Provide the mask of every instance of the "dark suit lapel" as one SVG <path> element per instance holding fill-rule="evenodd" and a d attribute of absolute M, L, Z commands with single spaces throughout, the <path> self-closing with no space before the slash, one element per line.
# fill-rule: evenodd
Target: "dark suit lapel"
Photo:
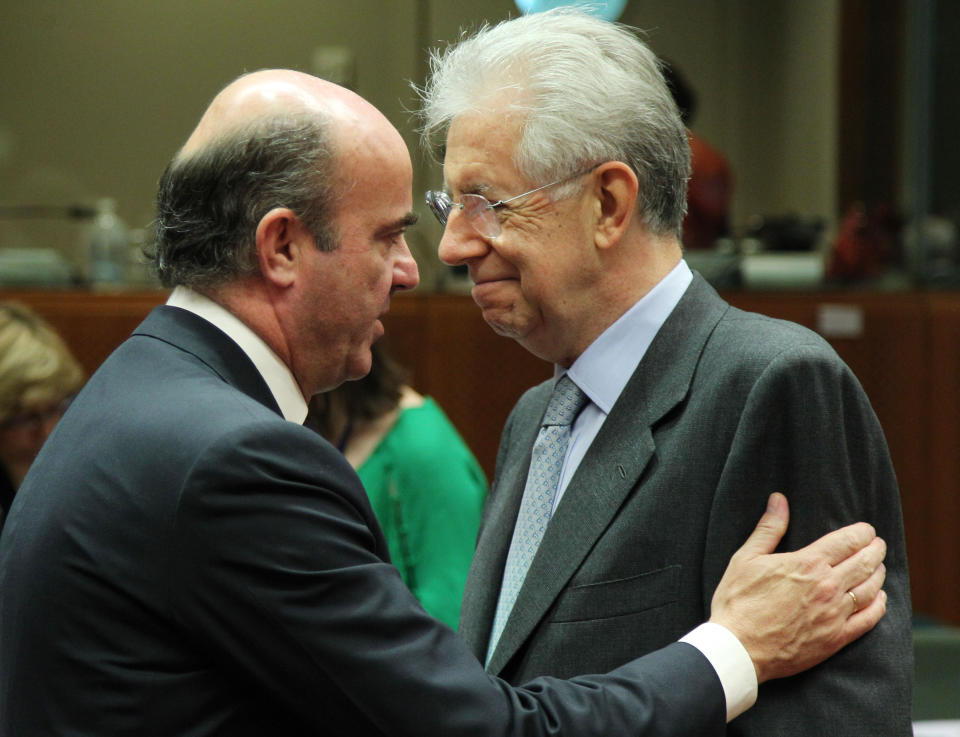
<path fill-rule="evenodd" d="M 194 355 L 225 381 L 278 414 L 281 410 L 262 376 L 252 362 L 237 344 L 222 331 L 206 320 L 188 311 L 175 307 L 161 306 L 154 309 L 134 332 L 134 334 L 159 339 Z"/>
<path fill-rule="evenodd" d="M 533 561 L 489 668 L 492 673 L 498 673 L 520 648 L 546 614 L 637 484 L 655 449 L 652 428 L 685 397 L 707 338 L 728 306 L 700 276 L 695 274 L 694 280 L 659 332 L 613 408 L 570 483 L 549 525 L 537 554 Z M 498 523 L 511 529 L 516 510 L 514 506 L 512 519 L 501 518 Z M 499 583 L 506 551 L 494 578 Z M 530 455 L 528 450 L 521 476 L 525 477 Z M 547 399 L 543 399 L 540 409 L 542 415 Z M 525 480 L 520 479 L 520 494 Z"/>

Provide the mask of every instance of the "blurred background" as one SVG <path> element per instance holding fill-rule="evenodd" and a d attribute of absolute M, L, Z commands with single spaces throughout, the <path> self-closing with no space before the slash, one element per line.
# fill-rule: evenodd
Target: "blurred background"
<path fill-rule="evenodd" d="M 960 6 L 937 0 L 620 0 L 620 21 L 645 29 L 650 46 L 680 72 L 697 99 L 691 130 L 726 157 L 732 174 L 725 237 L 694 255 L 695 265 L 718 282 L 756 286 L 869 281 L 876 287 L 956 283 L 957 151 L 949 137 L 960 114 L 946 84 L 960 77 L 958 54 L 949 42 L 960 25 Z M 518 14 L 514 0 L 272 0 L 269 4 L 252 0 L 36 0 L 30 3 L 7 3 L 0 31 L 0 63 L 5 71 L 0 116 L 0 253 L 6 284 L 18 280 L 129 282 L 146 278 L 114 253 L 121 273 L 97 273 L 89 226 L 114 216 L 122 220 L 129 245 L 139 246 L 151 221 L 155 182 L 213 95 L 239 73 L 267 67 L 291 67 L 323 76 L 351 87 L 382 109 L 406 136 L 417 161 L 417 193 L 440 182 L 439 169 L 421 160 L 409 112 L 417 106 L 408 82 L 424 80 L 427 49 L 457 38 L 460 30 Z M 449 275 L 435 263 L 436 227 L 426 218 L 411 236 L 424 267 L 424 289 L 442 289 Z M 846 222 L 848 257 L 831 269 L 831 254 Z M 783 263 L 754 258 L 759 251 L 794 251 Z M 55 265 L 56 255 L 21 250 L 51 248 L 67 262 Z M 30 262 L 17 275 L 18 259 Z"/>

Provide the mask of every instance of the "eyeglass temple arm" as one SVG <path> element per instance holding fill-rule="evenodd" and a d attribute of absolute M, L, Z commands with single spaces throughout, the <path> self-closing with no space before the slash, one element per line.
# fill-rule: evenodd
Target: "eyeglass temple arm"
<path fill-rule="evenodd" d="M 492 209 L 505 205 L 515 200 L 571 180 L 588 173 L 597 168 L 601 164 L 597 163 L 576 172 L 570 175 L 507 199 L 498 201 L 494 203 L 490 203 L 489 207 Z"/>

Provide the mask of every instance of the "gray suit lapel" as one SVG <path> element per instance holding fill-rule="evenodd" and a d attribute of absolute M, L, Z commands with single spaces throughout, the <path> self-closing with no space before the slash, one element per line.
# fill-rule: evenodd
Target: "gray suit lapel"
<path fill-rule="evenodd" d="M 489 671 L 497 674 L 528 638 L 561 593 L 638 482 L 655 449 L 652 428 L 685 398 L 705 343 L 728 306 L 699 275 L 695 275 L 692 283 L 658 334 L 612 410 L 569 485 L 546 532 L 491 661 Z M 498 589 L 515 517 L 537 428 L 533 429 L 522 466 L 511 480 L 515 498 L 510 510 L 500 510 L 495 523 L 503 556 L 488 588 Z M 549 395 L 547 391 L 538 406 L 542 417 Z M 493 614 L 491 607 L 485 627 L 488 636 Z M 492 593 L 495 608 L 497 590 Z"/>

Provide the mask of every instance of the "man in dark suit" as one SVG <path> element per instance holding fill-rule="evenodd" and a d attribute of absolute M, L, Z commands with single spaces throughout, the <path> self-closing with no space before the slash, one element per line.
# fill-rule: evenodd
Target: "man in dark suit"
<path fill-rule="evenodd" d="M 563 681 L 543 678 L 519 689 L 489 675 L 452 631 L 427 616 L 401 582 L 360 482 L 342 455 L 303 426 L 308 396 L 364 374 L 393 290 L 415 287 L 418 272 L 403 237 L 411 217 L 412 166 L 400 134 L 372 106 L 347 90 L 298 72 L 273 70 L 246 75 L 218 95 L 160 181 L 155 261 L 164 284 L 176 288 L 95 374 L 51 435 L 16 498 L 0 546 L 0 736 L 19 737 L 46 735 L 342 735 L 717 734 L 723 730 L 726 666 L 701 643 L 679 642 L 603 675 Z M 728 645 L 764 681 L 808 668 L 872 628 L 885 612 L 883 543 L 866 523 L 844 528 L 796 555 L 769 555 L 787 526 L 785 500 L 774 495 L 757 531 L 732 562 L 706 627 L 732 632 Z M 866 609 L 856 613 L 844 591 L 852 588 Z"/>
<path fill-rule="evenodd" d="M 806 328 L 733 309 L 683 261 L 680 234 L 691 161 L 686 132 L 651 51 L 629 31 L 578 12 L 560 11 L 521 17 L 482 31 L 437 55 L 423 97 L 426 136 L 445 136 L 444 177 L 448 192 L 427 195 L 446 230 L 438 251 L 446 264 L 467 266 L 474 285 L 472 294 L 490 326 L 556 366 L 556 378 L 524 394 L 508 420 L 462 608 L 460 631 L 491 673 L 515 683 L 539 676 L 603 671 L 626 654 L 639 656 L 672 641 L 704 618 L 725 560 L 748 534 L 752 519 L 766 502 L 762 489 L 779 489 L 791 500 L 792 523 L 782 547 L 794 550 L 832 528 L 858 518 L 870 520 L 888 542 L 889 615 L 870 635 L 818 669 L 764 687 L 757 707 L 730 724 L 731 735 L 909 734 L 912 662 L 909 585 L 898 490 L 883 434 L 861 386 L 827 343 Z M 569 378 L 585 396 L 548 502 L 542 502 L 539 437 L 550 395 Z M 548 520 L 539 543 L 529 541 L 539 519 Z M 545 503 L 541 518 L 528 511 Z"/>

